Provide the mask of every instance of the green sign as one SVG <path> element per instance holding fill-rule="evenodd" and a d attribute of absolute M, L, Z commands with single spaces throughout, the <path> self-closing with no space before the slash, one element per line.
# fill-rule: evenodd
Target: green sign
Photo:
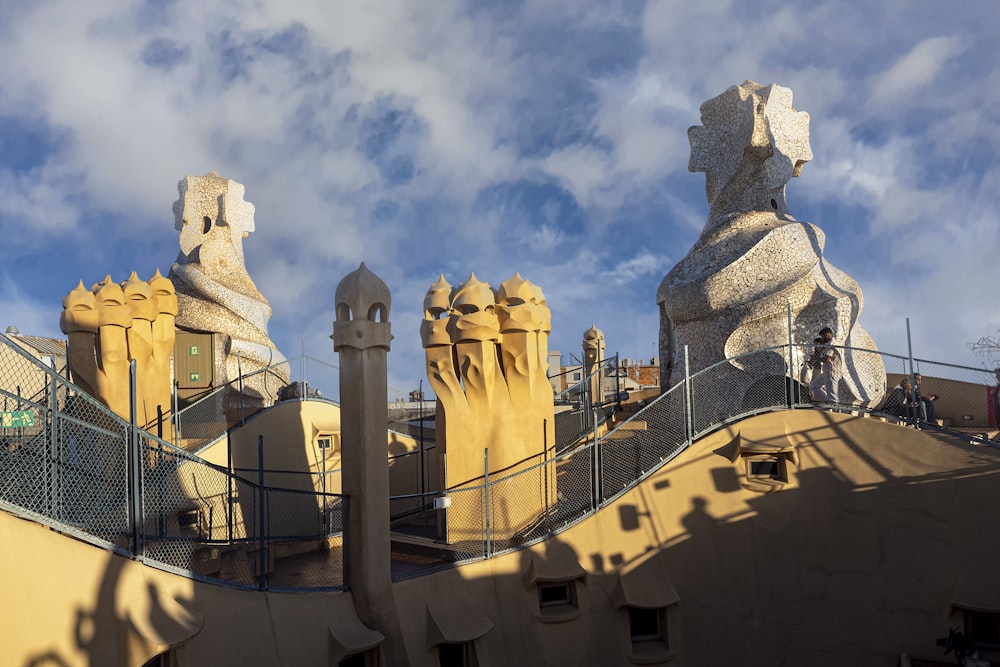
<path fill-rule="evenodd" d="M 190 372 L 189 376 L 189 380 L 192 381 L 198 381 L 200 378 L 200 373 L 198 372 Z"/>
<path fill-rule="evenodd" d="M 199 350 L 198 346 L 190 346 L 189 349 L 189 354 L 192 355 L 197 355 L 199 354 Z"/>
<path fill-rule="evenodd" d="M 27 410 L 22 411 L 16 411 L 0 412 L 0 427 L 5 428 L 11 428 L 28 427 L 34 425 L 34 415 L 33 411 Z"/>

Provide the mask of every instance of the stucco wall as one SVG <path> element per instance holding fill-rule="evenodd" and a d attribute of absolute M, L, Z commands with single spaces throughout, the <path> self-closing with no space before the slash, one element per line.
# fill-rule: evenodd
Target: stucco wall
<path fill-rule="evenodd" d="M 671 664 L 810 665 L 892 665 L 900 653 L 944 659 L 936 640 L 961 621 L 953 606 L 968 591 L 977 591 L 979 605 L 999 605 L 1000 579 L 991 556 L 1000 549 L 1000 531 L 992 517 L 1000 499 L 1000 451 L 938 440 L 913 429 L 814 409 L 759 416 L 707 437 L 603 511 L 534 548 L 393 585 L 407 649 L 414 665 L 437 665 L 435 640 L 472 640 L 481 664 L 631 665 L 626 607 L 663 606 L 670 651 L 659 656 Z M 0 655 L 4 664 L 143 664 L 119 661 L 131 636 L 135 656 L 153 655 L 158 646 L 145 635 L 184 643 L 176 652 L 178 664 L 326 664 L 339 640 L 357 630 L 348 594 L 274 594 L 218 588 L 160 572 L 6 514 L 0 516 L 0 587 L 6 594 L 0 617 Z M 741 482 L 740 448 L 794 451 L 786 486 L 767 494 L 747 490 Z M 538 605 L 538 583 L 572 581 L 578 607 L 546 616 Z"/>

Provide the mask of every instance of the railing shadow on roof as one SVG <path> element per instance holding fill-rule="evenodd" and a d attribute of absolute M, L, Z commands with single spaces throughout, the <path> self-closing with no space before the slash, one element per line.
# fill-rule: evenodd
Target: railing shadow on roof
<path fill-rule="evenodd" d="M 102 547 L 190 577 L 238 587 L 289 590 L 342 590 L 348 587 L 344 546 L 345 495 L 265 486 L 263 467 L 240 474 L 210 463 L 117 417 L 107 408 L 0 334 L 0 394 L 7 413 L 32 413 L 32 422 L 0 430 L 0 507 Z M 394 550 L 420 552 L 424 565 L 395 572 L 398 580 L 518 550 L 545 539 L 594 514 L 650 476 L 702 436 L 751 415 L 776 410 L 813 407 L 795 362 L 804 356 L 803 347 L 778 346 L 741 355 L 690 374 L 603 436 L 596 427 L 548 459 L 532 460 L 516 470 L 456 488 L 390 497 L 390 506 L 433 507 L 435 498 L 447 497 L 453 517 L 463 512 L 463 533 L 448 543 L 441 542 L 419 512 L 401 512 L 393 527 Z M 985 411 L 993 372 L 861 349 L 839 348 L 859 360 L 870 354 L 893 373 L 912 375 L 916 369 L 940 387 L 940 402 L 964 415 L 963 396 L 977 395 Z M 534 519 L 509 526 L 498 520 L 500 507 L 518 495 L 504 491 L 549 483 L 555 484 Z M 275 563 L 315 549 L 328 555 L 296 568 L 313 567 L 306 583 L 284 581 Z M 874 403 L 822 404 L 828 408 L 887 416 L 885 400 Z M 939 424 L 920 424 L 918 414 L 896 420 L 970 439 L 967 429 Z M 980 443 L 1000 447 L 985 428 Z"/>
<path fill-rule="evenodd" d="M 605 434 L 565 445 L 553 458 L 508 475 L 487 478 L 440 492 L 423 494 L 423 505 L 430 505 L 435 497 L 449 497 L 450 508 L 459 507 L 465 539 L 451 545 L 440 545 L 440 540 L 409 528 L 420 525 L 409 517 L 396 524 L 396 537 L 404 547 L 420 545 L 426 555 L 437 548 L 440 555 L 438 562 L 429 562 L 421 571 L 405 570 L 396 579 L 403 579 L 517 550 L 546 539 L 587 518 L 632 489 L 667 464 L 698 439 L 737 421 L 765 412 L 819 407 L 838 411 L 886 417 L 896 423 L 954 435 L 970 442 L 968 431 L 935 423 L 922 423 L 918 415 L 901 416 L 885 411 L 888 391 L 876 401 L 815 404 L 809 397 L 808 383 L 802 380 L 801 363 L 808 355 L 808 347 L 783 345 L 751 352 L 715 364 L 687 376 Z M 954 383 L 952 401 L 971 388 L 981 387 L 979 413 L 985 412 L 992 371 L 951 364 L 943 364 L 875 351 L 837 346 L 842 354 L 850 353 L 855 363 L 877 362 L 899 375 L 937 373 L 938 384 Z M 558 480 L 558 501 L 541 512 L 536 521 L 519 530 L 497 528 L 487 510 L 506 487 L 518 487 L 514 479 L 532 475 L 542 481 L 553 477 Z M 973 441 L 992 447 L 1000 447 L 994 431 L 983 429 L 986 434 Z M 390 502 L 414 501 L 421 494 L 393 497 Z"/>

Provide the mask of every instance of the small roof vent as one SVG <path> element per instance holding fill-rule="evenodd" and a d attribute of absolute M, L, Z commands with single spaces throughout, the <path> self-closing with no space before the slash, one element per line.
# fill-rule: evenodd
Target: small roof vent
<path fill-rule="evenodd" d="M 6 330 L 6 335 L 17 335 L 20 333 L 19 332 L 18 328 L 14 325 L 9 325 Z"/>

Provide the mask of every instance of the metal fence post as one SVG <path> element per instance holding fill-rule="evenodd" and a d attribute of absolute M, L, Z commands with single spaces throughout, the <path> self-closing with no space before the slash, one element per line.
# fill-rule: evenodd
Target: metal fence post
<path fill-rule="evenodd" d="M 485 503 L 485 531 L 486 535 L 485 548 L 485 557 L 488 558 L 492 555 L 491 532 L 491 504 L 489 480 L 489 465 L 488 448 L 484 448 L 484 481 Z"/>
<path fill-rule="evenodd" d="M 547 419 L 543 419 L 543 465 L 542 469 L 543 473 L 543 488 L 546 517 L 550 510 L 549 485 L 549 477 L 547 429 Z"/>
<path fill-rule="evenodd" d="M 793 343 L 792 320 L 792 313 L 790 300 L 787 305 L 788 342 L 788 380 L 786 384 L 786 392 L 787 404 L 790 410 L 794 407 L 797 402 L 795 395 L 797 384 L 794 366 Z"/>
<path fill-rule="evenodd" d="M 55 376 L 50 376 L 50 382 L 47 386 L 49 419 L 48 417 L 50 452 L 50 463 L 49 468 L 51 472 L 50 487 L 51 498 L 50 511 L 54 509 L 58 512 L 52 516 L 58 519 L 62 519 L 62 500 L 61 496 L 62 476 L 61 470 L 62 464 L 60 449 L 57 396 L 57 388 Z"/>
<path fill-rule="evenodd" d="M 321 483 L 321 487 L 323 498 L 322 524 L 323 528 L 324 536 L 328 536 L 330 532 L 330 513 L 328 508 L 327 483 L 327 449 L 333 449 L 333 437 L 329 438 L 329 447 L 325 449 L 321 447 L 319 452 L 322 457 Z"/>
<path fill-rule="evenodd" d="M 913 421 L 919 426 L 919 410 L 920 406 L 916 404 L 916 389 L 914 381 L 914 360 L 912 346 L 910 324 L 909 318 L 907 316 L 906 324 L 908 352 L 909 372 L 909 378 L 911 390 L 910 401 L 912 408 L 915 412 L 913 415 Z"/>
<path fill-rule="evenodd" d="M 346 557 L 349 552 L 349 542 L 351 538 L 349 529 L 350 523 L 347 517 L 349 517 L 349 507 L 350 497 L 346 495 L 341 494 L 341 515 L 342 543 L 341 552 L 344 557 L 342 557 L 342 567 L 343 585 L 345 589 L 350 589 L 350 558 Z"/>
<path fill-rule="evenodd" d="M 243 377 L 241 365 L 241 355 L 239 351 L 237 353 L 238 381 L 239 393 L 239 399 L 240 419 L 241 425 L 245 425 L 244 402 L 244 396 Z"/>
<path fill-rule="evenodd" d="M 265 510 L 266 512 L 264 477 L 264 460 L 263 435 L 258 435 L 258 542 L 260 575 L 259 580 L 259 586 L 261 590 L 266 589 L 267 558 L 266 549 L 266 523 Z"/>
<path fill-rule="evenodd" d="M 615 386 L 616 406 L 619 411 L 621 408 L 621 396 L 620 373 L 620 364 L 619 355 L 616 351 L 615 358 Z"/>
<path fill-rule="evenodd" d="M 235 506 L 234 489 L 234 476 L 232 452 L 231 431 L 227 430 L 227 466 L 228 470 L 227 483 L 227 541 L 230 546 L 232 544 L 234 531 L 233 526 Z"/>
<path fill-rule="evenodd" d="M 684 394 L 685 424 L 688 447 L 692 443 L 694 434 L 693 405 L 693 399 L 691 383 L 689 357 L 689 348 L 685 344 L 684 349 L 685 372 L 684 387 Z"/>
<path fill-rule="evenodd" d="M 166 480 L 161 467 L 164 461 L 163 452 L 163 444 L 158 442 L 156 464 L 158 468 L 158 473 L 156 477 L 158 481 L 157 488 L 157 535 L 162 538 L 166 533 L 165 491 L 165 486 Z"/>
<path fill-rule="evenodd" d="M 178 412 L 178 394 L 179 382 L 175 380 L 173 384 L 173 397 L 172 395 L 173 403 L 174 441 L 175 446 L 180 447 L 180 420 Z"/>
<path fill-rule="evenodd" d="M 592 414 L 594 418 L 594 508 L 595 512 L 601 505 L 601 460 L 600 451 L 597 445 L 597 408 L 594 408 Z"/>
<path fill-rule="evenodd" d="M 420 458 L 420 487 L 421 499 L 420 504 L 422 509 L 426 508 L 426 475 L 425 458 L 426 454 L 425 449 L 424 424 L 424 403 L 422 387 L 422 378 L 418 385 L 419 415 L 419 436 Z"/>
<path fill-rule="evenodd" d="M 133 555 L 140 556 L 142 551 L 141 536 L 141 528 L 143 524 L 141 490 L 141 459 L 139 451 L 139 441 L 137 421 L 136 362 L 133 358 L 130 362 L 130 419 L 128 443 L 128 468 L 130 468 L 131 514 L 130 518 L 133 546 Z"/>

